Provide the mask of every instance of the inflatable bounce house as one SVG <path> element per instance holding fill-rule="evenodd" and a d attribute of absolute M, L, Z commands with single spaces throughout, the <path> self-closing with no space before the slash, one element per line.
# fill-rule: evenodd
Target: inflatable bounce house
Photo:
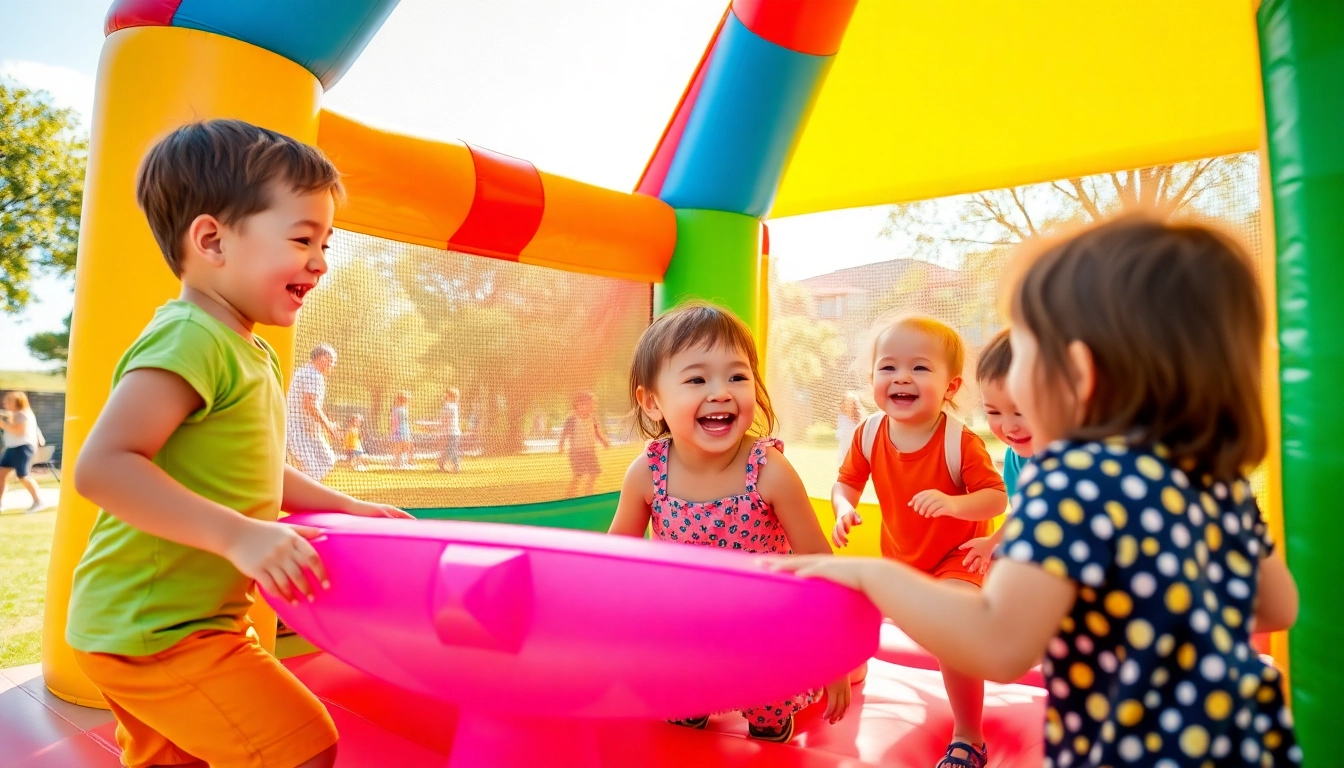
<path fill-rule="evenodd" d="M 178 292 L 132 196 L 137 163 L 157 137 L 189 120 L 238 117 L 319 146 L 343 172 L 349 200 L 338 212 L 329 274 L 295 329 L 261 330 L 293 370 L 322 342 L 338 350 L 326 397 L 333 421 L 363 424 L 363 460 L 339 465 L 323 481 L 366 498 L 401 505 L 429 522 L 310 518 L 332 532 L 321 546 L 335 585 L 313 605 L 284 609 L 294 636 L 275 641 L 275 615 L 260 601 L 253 613 L 265 641 L 328 706 L 342 733 L 340 766 L 930 766 L 943 752 L 951 722 L 935 662 L 848 589 L 762 572 L 722 553 L 595 536 L 610 521 L 622 469 L 641 448 L 617 427 L 631 345 L 653 316 L 689 296 L 720 302 L 741 315 L 771 352 L 766 375 L 782 370 L 767 224 L 773 219 L 866 206 L 889 205 L 1232 155 L 1259 161 L 1248 226 L 1265 242 L 1261 277 L 1278 319 L 1264 393 L 1276 439 L 1259 491 L 1302 593 L 1297 628 L 1266 646 L 1288 675 L 1307 765 L 1328 766 L 1341 673 L 1340 559 L 1330 553 L 1344 531 L 1331 489 L 1341 473 L 1344 305 L 1336 295 L 1344 275 L 1344 143 L 1344 15 L 1337 4 L 1304 0 L 1041 0 L 1025 4 L 984 0 L 732 0 L 706 47 L 634 191 L 613 191 L 562 177 L 480 144 L 433 141 L 379 129 L 324 109 L 321 102 L 393 11 L 397 0 L 115 0 L 109 12 L 97 84 L 76 290 L 66 427 L 66 461 L 73 463 L 108 394 L 113 364 L 159 305 Z M 71 578 L 96 510 L 69 490 L 62 495 L 49 574 L 41 676 L 21 686 L 37 711 L 0 697 L 0 766 L 117 766 L 109 716 L 63 640 Z M 747 740 L 741 719 L 715 718 L 706 732 L 670 727 L 660 719 L 781 695 L 874 658 L 850 715 L 835 727 L 804 711 L 795 740 L 784 745 Z M 1044 692 L 1038 671 L 1011 685 L 988 685 L 986 715 L 994 766 L 1040 766 Z M 556 451 L 571 411 L 591 402 L 612 436 L 597 478 L 573 477 Z M 794 637 L 797 650 L 764 675 L 735 661 L 733 649 L 775 633 Z M 742 598 L 728 610 L 678 602 L 672 583 Z M 409 450 L 386 440 L 389 409 L 399 407 L 418 424 Z M 686 663 L 651 663 L 669 647 Z"/>

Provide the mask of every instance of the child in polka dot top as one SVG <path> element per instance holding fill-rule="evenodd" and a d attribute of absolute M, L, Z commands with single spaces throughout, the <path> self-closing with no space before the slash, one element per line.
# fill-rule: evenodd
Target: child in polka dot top
<path fill-rule="evenodd" d="M 630 393 L 638 430 L 652 442 L 627 471 L 610 533 L 642 538 L 650 525 L 657 540 L 753 553 L 830 552 L 799 475 L 782 454 L 783 443 L 769 436 L 776 420 L 758 368 L 758 357 L 751 331 L 732 312 L 698 302 L 680 307 L 655 320 L 638 341 L 630 377 Z M 794 714 L 820 698 L 810 691 L 779 701 L 742 708 L 752 738 L 787 743 L 794 733 Z M 844 715 L 852 694 L 847 676 L 826 686 L 826 718 L 833 724 Z M 771 653 L 788 653 L 786 637 L 759 650 L 761 663 L 768 664 Z M 709 717 L 699 714 L 675 723 L 698 729 L 706 727 Z"/>
<path fill-rule="evenodd" d="M 773 567 L 834 580 L 863 590 L 916 641 L 965 672 L 1008 682 L 1027 670 L 1043 654 L 1048 696 L 1044 733 L 1047 766 L 1290 766 L 1302 763 L 1279 675 L 1252 651 L 1249 633 L 1285 629 L 1295 621 L 1298 601 L 1294 581 L 1273 545 L 1244 473 L 1265 457 L 1268 439 L 1258 390 L 1265 314 L 1249 258 L 1224 235 L 1201 226 L 1126 217 L 1046 246 L 1010 287 L 1013 360 L 1007 385 L 1030 426 L 1037 453 L 1022 473 L 998 563 L 990 570 L 982 592 L 957 591 L 897 563 L 834 558 L 784 558 Z"/>

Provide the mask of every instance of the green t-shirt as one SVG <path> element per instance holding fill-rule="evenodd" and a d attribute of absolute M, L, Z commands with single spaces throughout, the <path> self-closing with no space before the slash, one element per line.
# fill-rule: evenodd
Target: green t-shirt
<path fill-rule="evenodd" d="M 162 369 L 181 376 L 205 402 L 173 432 L 152 461 L 190 491 L 255 519 L 276 521 L 282 494 L 285 448 L 284 392 L 277 353 L 259 337 L 254 345 L 197 306 L 173 300 L 157 310 L 153 319 L 122 357 L 114 373 L 113 386 L 129 371 L 147 368 Z M 161 652 L 197 630 L 216 629 L 239 631 L 246 628 L 246 615 L 253 602 L 250 581 L 223 557 L 142 532 L 104 511 L 99 512 L 86 550 L 74 574 L 66 637 L 73 649 L 140 657 Z"/>

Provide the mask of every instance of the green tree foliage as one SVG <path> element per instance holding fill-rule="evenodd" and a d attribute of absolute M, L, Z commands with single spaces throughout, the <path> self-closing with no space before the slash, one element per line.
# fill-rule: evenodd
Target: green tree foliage
<path fill-rule="evenodd" d="M 31 299 L 30 286 L 34 268 L 68 274 L 75 266 L 87 142 L 78 132 L 73 110 L 54 108 L 44 94 L 0 82 L 0 309 L 12 313 L 21 311 Z"/>
<path fill-rule="evenodd" d="M 27 341 L 27 345 L 33 357 L 46 362 L 57 362 L 61 363 L 59 370 L 62 374 L 66 373 L 69 350 L 70 330 L 72 315 L 68 314 L 64 320 L 64 330 L 57 332 L 41 332 L 30 337 Z"/>

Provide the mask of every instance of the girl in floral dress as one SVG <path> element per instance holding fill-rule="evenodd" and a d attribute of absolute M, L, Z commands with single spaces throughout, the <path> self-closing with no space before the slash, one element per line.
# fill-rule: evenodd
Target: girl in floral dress
<path fill-rule="evenodd" d="M 817 521 L 800 477 L 782 454 L 783 443 L 768 436 L 775 426 L 775 416 L 759 373 L 756 347 L 748 327 L 726 309 L 691 303 L 660 317 L 646 330 L 637 347 L 630 377 L 630 392 L 640 433 L 651 439 L 646 454 L 636 459 L 627 471 L 610 533 L 642 538 L 651 522 L 653 534 L 659 540 L 752 553 L 830 553 L 830 548 Z M 819 698 L 811 691 L 787 699 L 741 709 L 753 738 L 786 743 L 793 735 L 794 714 Z M 851 698 L 847 676 L 828 685 L 826 718 L 833 723 L 842 718 Z M 708 716 L 676 721 L 679 725 L 704 729 Z"/>

